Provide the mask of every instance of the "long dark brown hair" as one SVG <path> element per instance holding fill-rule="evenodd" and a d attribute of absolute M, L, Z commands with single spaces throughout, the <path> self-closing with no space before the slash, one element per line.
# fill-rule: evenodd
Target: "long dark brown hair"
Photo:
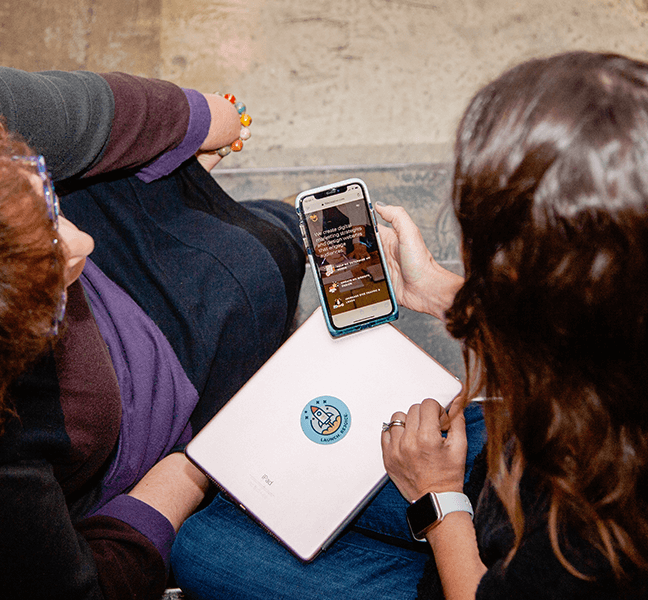
<path fill-rule="evenodd" d="M 523 472 L 531 472 L 549 496 L 549 529 L 554 552 L 569 571 L 581 576 L 565 557 L 561 541 L 566 530 L 575 531 L 607 557 L 616 575 L 622 578 L 627 565 L 648 566 L 647 464 L 648 454 L 648 64 L 615 55 L 577 52 L 527 62 L 507 72 L 476 95 L 462 119 L 457 138 L 453 204 L 461 228 L 466 280 L 447 315 L 450 333 L 465 342 L 469 392 L 502 398 L 487 408 L 489 473 L 512 521 L 519 545 L 524 526 L 518 487 Z"/>
<path fill-rule="evenodd" d="M 64 285 L 63 275 L 64 261 L 60 243 L 54 243 L 56 232 L 48 215 L 45 199 L 33 186 L 28 176 L 32 168 L 15 158 L 34 154 L 25 143 L 10 134 L 0 121 L 0 434 L 2 434 L 6 420 L 13 412 L 10 398 L 6 397 L 8 387 L 52 342 L 50 331 Z"/>

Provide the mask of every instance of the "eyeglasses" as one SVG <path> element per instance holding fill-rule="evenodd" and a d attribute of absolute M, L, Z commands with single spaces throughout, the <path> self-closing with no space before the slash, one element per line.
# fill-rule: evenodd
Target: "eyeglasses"
<path fill-rule="evenodd" d="M 55 192 L 53 183 L 50 174 L 47 169 L 45 159 L 41 154 L 36 156 L 18 157 L 13 158 L 37 169 L 38 174 L 42 180 L 45 200 L 47 205 L 48 214 L 57 231 L 59 227 L 59 222 L 60 206 L 58 197 Z M 56 239 L 55 243 L 59 242 Z"/>
<path fill-rule="evenodd" d="M 35 168 L 42 181 L 44 196 L 47 207 L 48 215 L 54 227 L 58 232 L 59 226 L 60 205 L 58 197 L 55 192 L 51 176 L 47 169 L 45 159 L 42 155 L 36 155 L 34 156 L 14 156 L 13 159 L 31 167 Z M 60 325 L 64 319 L 67 300 L 67 290 L 63 288 L 57 309 L 53 318 L 52 325 L 48 335 L 54 337 L 58 334 Z M 55 248 L 59 241 L 58 237 L 54 237 L 53 244 Z"/>

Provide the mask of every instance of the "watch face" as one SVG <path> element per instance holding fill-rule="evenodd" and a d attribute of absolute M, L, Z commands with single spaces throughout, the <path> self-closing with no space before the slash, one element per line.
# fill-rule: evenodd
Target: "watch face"
<path fill-rule="evenodd" d="M 425 538 L 425 532 L 439 520 L 440 516 L 434 503 L 431 494 L 426 494 L 421 498 L 407 508 L 407 520 L 414 538 L 419 540 Z"/>

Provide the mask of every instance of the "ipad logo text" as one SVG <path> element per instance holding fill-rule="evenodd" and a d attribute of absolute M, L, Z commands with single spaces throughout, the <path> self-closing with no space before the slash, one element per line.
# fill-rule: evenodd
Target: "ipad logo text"
<path fill-rule="evenodd" d="M 350 429 L 351 421 L 350 411 L 345 403 L 337 397 L 331 396 L 320 396 L 307 403 L 302 412 L 301 419 L 302 430 L 308 439 L 316 443 L 325 445 L 335 443 L 344 438 Z"/>
<path fill-rule="evenodd" d="M 270 486 L 273 484 L 273 480 L 270 480 L 270 479 L 267 474 L 264 474 L 261 479 L 265 483 L 269 486 Z"/>

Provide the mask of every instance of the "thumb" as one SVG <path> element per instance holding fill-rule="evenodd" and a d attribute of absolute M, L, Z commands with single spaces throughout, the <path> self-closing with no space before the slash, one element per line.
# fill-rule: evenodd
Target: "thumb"
<path fill-rule="evenodd" d="M 379 215 L 394 228 L 399 238 L 404 234 L 406 235 L 418 232 L 418 228 L 413 221 L 410 216 L 404 208 L 400 206 L 377 204 L 375 208 Z"/>

